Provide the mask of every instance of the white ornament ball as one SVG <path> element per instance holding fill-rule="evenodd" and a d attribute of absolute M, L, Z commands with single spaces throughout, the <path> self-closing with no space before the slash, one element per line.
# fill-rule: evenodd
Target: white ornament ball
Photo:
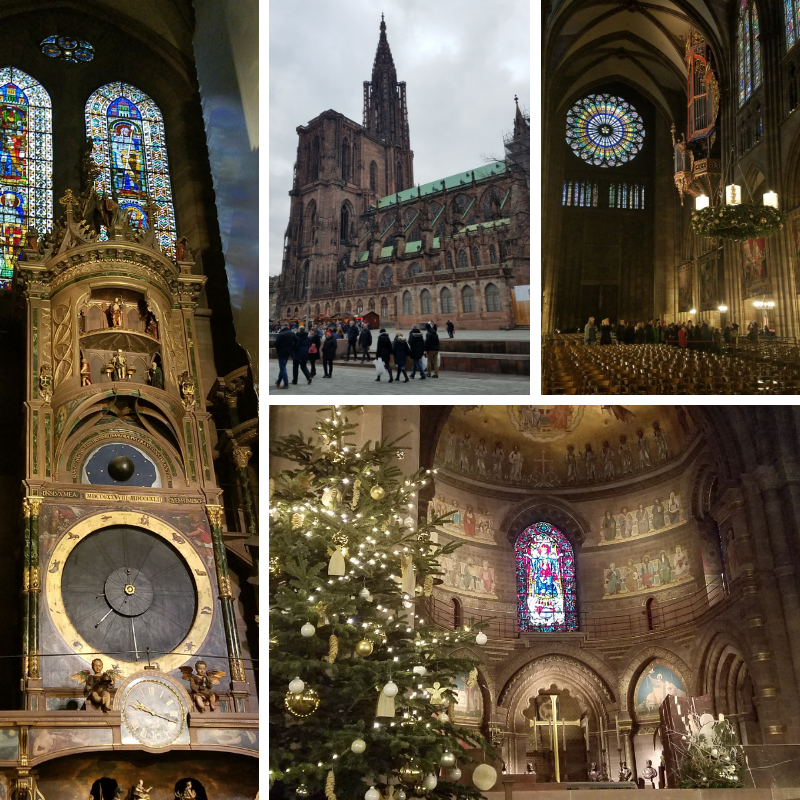
<path fill-rule="evenodd" d="M 438 721 L 446 723 L 450 721 L 449 717 L 446 712 L 441 712 L 438 716 Z"/>
<path fill-rule="evenodd" d="M 446 767 L 450 767 L 454 766 L 456 762 L 456 758 L 453 753 L 449 751 L 445 751 L 440 758 L 440 762 L 441 766 Z"/>
<path fill-rule="evenodd" d="M 427 671 L 425 665 L 417 665 L 412 668 L 413 673 L 421 676 L 425 675 Z"/>
<path fill-rule="evenodd" d="M 480 764 L 474 770 L 472 779 L 474 784 L 479 790 L 486 791 L 492 788 L 495 784 L 497 780 L 497 772 L 494 768 L 487 764 Z"/>
<path fill-rule="evenodd" d="M 409 528 L 414 528 L 415 524 L 414 519 L 410 516 L 409 516 L 404 519 L 404 525 Z"/>
<path fill-rule="evenodd" d="M 359 592 L 359 596 L 364 599 L 369 599 L 371 596 L 369 589 L 365 587 Z"/>
<path fill-rule="evenodd" d="M 383 693 L 386 697 L 391 698 L 395 697 L 398 692 L 398 686 L 394 682 L 390 680 L 383 688 Z"/>
<path fill-rule="evenodd" d="M 304 691 L 305 686 L 304 682 L 298 677 L 297 677 L 289 683 L 289 691 L 294 694 L 299 694 Z"/>
<path fill-rule="evenodd" d="M 461 779 L 462 772 L 457 766 L 452 768 L 449 773 L 449 778 L 451 782 L 456 782 Z"/>
<path fill-rule="evenodd" d="M 488 640 L 488 638 L 485 633 L 481 631 L 476 636 L 476 643 L 482 646 L 486 644 Z"/>
<path fill-rule="evenodd" d="M 424 777 L 423 784 L 424 788 L 431 791 L 437 787 L 438 781 L 437 777 L 434 773 L 430 773 Z"/>
<path fill-rule="evenodd" d="M 379 791 L 373 786 L 369 788 L 366 792 L 364 796 L 366 800 L 381 800 L 381 796 Z"/>
<path fill-rule="evenodd" d="M 366 748 L 366 742 L 360 738 L 353 741 L 351 745 L 351 751 L 356 754 L 360 754 L 364 752 Z"/>
<path fill-rule="evenodd" d="M 314 625 L 308 622 L 302 626 L 300 631 L 302 636 L 306 638 L 314 636 L 316 630 Z"/>
<path fill-rule="evenodd" d="M 406 794 L 404 790 L 400 789 L 396 792 L 395 796 L 396 800 L 406 800 Z"/>

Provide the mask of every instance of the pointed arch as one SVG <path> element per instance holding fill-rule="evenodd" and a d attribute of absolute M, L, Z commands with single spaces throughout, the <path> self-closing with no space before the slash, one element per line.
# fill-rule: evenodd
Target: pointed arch
<path fill-rule="evenodd" d="M 420 295 L 421 309 L 421 314 L 428 314 L 432 313 L 432 308 L 431 295 L 428 289 L 423 289 Z"/>
<path fill-rule="evenodd" d="M 340 240 L 346 243 L 349 239 L 351 219 L 354 219 L 354 212 L 351 204 L 347 199 L 341 204 L 340 215 Z"/>
<path fill-rule="evenodd" d="M 466 313 L 475 312 L 475 300 L 474 291 L 471 286 L 466 285 L 461 289 L 463 310 Z"/>
<path fill-rule="evenodd" d="M 489 283 L 486 287 L 484 292 L 487 312 L 495 312 L 501 310 L 499 289 L 495 284 Z"/>
<path fill-rule="evenodd" d="M 113 197 L 123 210 L 127 211 L 133 227 L 144 227 L 151 222 L 145 219 L 144 209 L 147 197 L 151 198 L 156 206 L 154 229 L 161 248 L 174 258 L 175 252 L 176 226 L 162 113 L 154 101 L 147 95 L 132 85 L 120 82 L 113 82 L 100 87 L 89 97 L 85 109 L 86 135 L 92 139 L 92 157 L 100 171 L 95 181 L 95 189 L 99 194 Z"/>
<path fill-rule="evenodd" d="M 405 291 L 402 298 L 403 306 L 403 315 L 409 316 L 413 314 L 413 301 L 411 293 L 409 291 Z"/>
<path fill-rule="evenodd" d="M 451 313 L 454 311 L 452 298 L 452 294 L 448 287 L 443 287 L 440 293 L 440 305 L 442 313 Z"/>
<path fill-rule="evenodd" d="M 0 232 L 4 241 L 0 263 L 0 289 L 11 289 L 14 261 L 19 254 L 28 229 L 43 233 L 52 227 L 53 215 L 52 174 L 52 106 L 49 94 L 33 77 L 13 67 L 5 67 L 0 70 L 0 206 Z"/>
<path fill-rule="evenodd" d="M 386 267 L 382 272 L 379 279 L 378 287 L 385 287 L 393 285 L 393 273 L 391 267 Z"/>
<path fill-rule="evenodd" d="M 480 266 L 481 264 L 480 254 L 480 250 L 478 246 L 473 246 L 472 250 L 473 262 L 473 266 Z"/>
<path fill-rule="evenodd" d="M 376 192 L 377 180 L 377 166 L 375 160 L 370 163 L 369 171 L 370 191 L 372 192 Z"/>
<path fill-rule="evenodd" d="M 367 271 L 363 270 L 359 275 L 357 279 L 355 288 L 360 291 L 366 288 L 367 284 Z"/>
<path fill-rule="evenodd" d="M 382 319 L 387 319 L 389 315 L 389 309 L 388 300 L 385 296 L 381 298 L 380 306 L 381 310 L 380 314 Z"/>
<path fill-rule="evenodd" d="M 468 258 L 465 250 L 461 248 L 458 252 L 458 257 L 457 257 L 459 269 L 465 269 L 469 266 L 468 262 Z"/>

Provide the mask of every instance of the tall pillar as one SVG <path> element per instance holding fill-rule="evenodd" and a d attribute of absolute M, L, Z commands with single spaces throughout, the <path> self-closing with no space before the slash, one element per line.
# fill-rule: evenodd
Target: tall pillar
<path fill-rule="evenodd" d="M 227 559 L 221 526 L 222 522 L 223 510 L 222 506 L 216 505 L 207 505 L 206 510 L 211 527 L 211 533 L 218 581 L 219 595 L 223 618 L 233 691 L 246 691 L 244 666 L 241 655 L 241 648 L 236 624 Z"/>
<path fill-rule="evenodd" d="M 28 614 L 28 672 L 26 677 L 38 681 L 40 677 L 39 663 L 40 653 L 38 614 L 40 589 L 39 556 L 39 517 L 42 501 L 41 497 L 30 497 L 26 499 L 30 510 L 28 578 L 27 585 L 29 616 Z"/>
<path fill-rule="evenodd" d="M 29 674 L 29 656 L 30 604 L 30 523 L 31 507 L 27 497 L 23 501 L 23 613 L 22 622 L 23 626 L 22 647 L 22 678 L 27 678 Z"/>
<path fill-rule="evenodd" d="M 237 477 L 242 500 L 242 504 L 247 532 L 251 534 L 257 534 L 257 523 L 252 489 L 247 468 L 249 461 L 252 456 L 252 451 L 249 447 L 235 445 L 232 450 L 232 455 L 237 468 Z"/>

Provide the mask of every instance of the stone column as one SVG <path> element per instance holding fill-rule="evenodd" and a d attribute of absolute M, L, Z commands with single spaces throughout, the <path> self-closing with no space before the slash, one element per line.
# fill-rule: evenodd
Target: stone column
<path fill-rule="evenodd" d="M 246 691 L 246 687 L 236 687 L 237 682 L 242 684 L 246 681 L 243 663 L 241 656 L 241 648 L 235 618 L 227 559 L 221 526 L 222 522 L 223 510 L 222 506 L 216 505 L 207 505 L 206 510 L 210 524 L 218 582 L 220 605 L 221 605 L 230 665 L 232 684 L 234 690 Z"/>
<path fill-rule="evenodd" d="M 248 470 L 248 464 L 253 452 L 250 447 L 235 445 L 232 450 L 232 456 L 237 468 L 237 477 L 241 494 L 247 532 L 251 534 L 257 534 L 257 523 L 252 489 L 250 485 Z"/>
<path fill-rule="evenodd" d="M 28 596 L 29 617 L 28 656 L 28 671 L 26 677 L 36 680 L 40 680 L 39 661 L 39 640 L 38 613 L 40 589 L 39 560 L 39 515 L 42 502 L 42 497 L 30 497 L 26 499 L 30 510 L 29 525 L 29 554 L 27 584 L 26 589 Z"/>
<path fill-rule="evenodd" d="M 31 507 L 27 497 L 23 501 L 23 611 L 22 622 L 23 626 L 22 647 L 22 676 L 27 679 L 29 672 L 29 648 L 30 614 L 30 524 Z"/>

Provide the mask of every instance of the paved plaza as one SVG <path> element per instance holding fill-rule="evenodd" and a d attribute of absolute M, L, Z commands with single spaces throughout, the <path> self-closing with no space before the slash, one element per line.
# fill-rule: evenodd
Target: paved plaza
<path fill-rule="evenodd" d="M 324 380 L 321 362 L 317 366 L 317 375 L 310 386 L 300 371 L 297 385 L 290 384 L 289 389 L 277 389 L 275 383 L 278 373 L 278 362 L 274 359 L 269 361 L 269 384 L 270 394 L 288 401 L 290 397 L 339 394 L 355 396 L 366 395 L 382 396 L 388 398 L 433 395 L 530 395 L 530 376 L 509 376 L 490 374 L 462 372 L 440 372 L 440 377 L 420 380 L 419 376 L 405 384 L 401 375 L 400 382 L 388 383 L 388 376 L 384 375 L 380 382 L 376 381 L 374 367 L 349 366 L 338 360 L 334 362 L 333 378 Z M 292 362 L 288 362 L 287 369 L 291 382 L 292 376 Z"/>

